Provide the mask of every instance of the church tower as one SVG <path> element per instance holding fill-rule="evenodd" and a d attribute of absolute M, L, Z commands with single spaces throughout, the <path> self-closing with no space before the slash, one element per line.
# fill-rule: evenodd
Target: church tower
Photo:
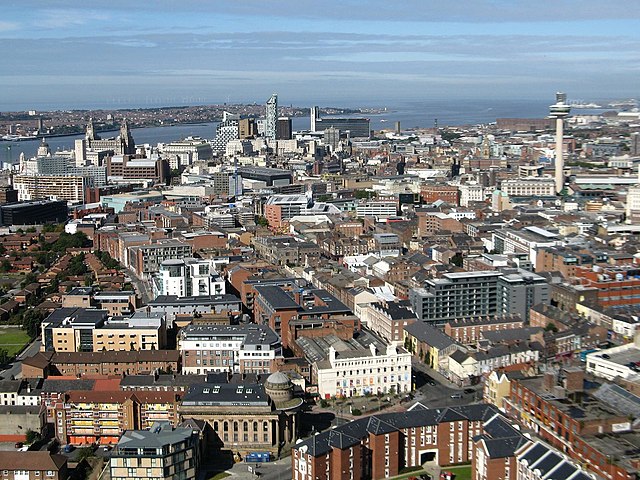
<path fill-rule="evenodd" d="M 120 128 L 120 140 L 122 147 L 122 153 L 124 154 L 131 155 L 135 154 L 135 143 L 128 125 L 126 118 L 124 118 Z"/>

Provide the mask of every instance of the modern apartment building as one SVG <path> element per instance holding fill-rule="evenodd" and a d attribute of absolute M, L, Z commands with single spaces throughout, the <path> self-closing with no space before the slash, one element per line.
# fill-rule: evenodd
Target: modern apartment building
<path fill-rule="evenodd" d="M 166 326 L 163 313 L 139 312 L 128 317 L 118 317 L 108 318 L 109 311 L 89 308 L 83 308 L 63 307 L 53 312 L 42 322 L 41 329 L 43 341 L 41 351 L 54 352 L 91 352 L 114 351 L 155 350 L 163 348 L 166 343 Z"/>
<path fill-rule="evenodd" d="M 540 247 L 554 247 L 560 244 L 559 236 L 542 228 L 533 226 L 529 226 L 521 229 L 505 228 L 499 230 L 495 230 L 492 234 L 492 241 L 495 252 L 500 254 L 515 253 L 523 253 L 528 255 L 530 260 L 533 265 L 537 265 L 537 252 Z"/>
<path fill-rule="evenodd" d="M 124 433 L 111 453 L 109 463 L 111 480 L 145 479 L 179 480 L 196 480 L 200 461 L 199 452 L 199 440 L 198 433 L 191 428 L 183 427 L 174 428 L 169 422 L 156 422 L 150 426 L 149 430 L 129 430 Z"/>
<path fill-rule="evenodd" d="M 282 349 L 279 337 L 272 329 L 265 325 L 246 324 L 248 325 L 190 325 L 180 330 L 179 337 L 179 348 L 182 360 L 182 372 L 188 374 L 204 374 L 212 372 L 221 372 L 267 374 L 276 370 L 276 363 L 282 359 Z"/>
<path fill-rule="evenodd" d="M 441 323 L 462 318 L 471 318 L 480 316 L 495 315 L 498 309 L 498 295 L 497 281 L 502 273 L 493 271 L 475 271 L 444 274 L 441 278 L 426 280 L 424 288 L 413 289 L 409 291 L 409 297 L 413 310 L 421 320 L 431 323 Z"/>
<path fill-rule="evenodd" d="M 153 285 L 154 296 L 165 295 L 174 295 L 178 297 L 193 297 L 226 294 L 224 279 L 218 275 L 210 261 L 203 259 L 183 258 L 165 260 L 160 264 L 159 271 L 153 278 Z"/>
<path fill-rule="evenodd" d="M 103 445 L 113 445 L 117 443 L 124 432 L 128 430 L 140 430 L 150 428 L 153 423 L 160 421 L 167 421 L 174 425 L 178 422 L 177 407 L 178 401 L 175 392 L 135 391 L 124 391 L 81 390 L 69 391 L 51 405 L 55 421 L 55 436 L 61 444 L 86 445 L 98 444 Z"/>
<path fill-rule="evenodd" d="M 83 203 L 85 200 L 85 194 L 86 190 L 95 186 L 94 177 L 78 175 L 70 175 L 66 176 L 58 175 L 24 175 L 20 174 L 13 177 L 13 186 L 18 192 L 18 201 L 46 200 L 60 200 L 75 203 Z"/>
<path fill-rule="evenodd" d="M 41 351 L 68 352 L 93 352 L 93 334 L 94 330 L 103 326 L 107 319 L 107 310 L 64 307 L 56 310 L 43 320 L 41 327 L 42 344 Z"/>
<path fill-rule="evenodd" d="M 148 278 L 153 274 L 158 272 L 162 263 L 166 260 L 177 260 L 192 256 L 192 248 L 190 244 L 173 239 L 162 239 L 153 244 L 135 246 L 129 248 L 129 266 L 135 271 L 138 276 Z"/>
<path fill-rule="evenodd" d="M 279 227 L 293 217 L 299 215 L 308 209 L 312 202 L 310 198 L 306 195 L 273 195 L 268 198 L 265 207 L 265 216 L 270 226 Z"/>
<path fill-rule="evenodd" d="M 540 303 L 549 303 L 549 286 L 543 277 L 526 271 L 514 269 L 506 269 L 502 271 L 481 271 L 446 273 L 441 278 L 426 280 L 424 288 L 413 289 L 409 291 L 409 298 L 413 309 L 421 320 L 439 324 L 464 319 L 500 315 L 519 315 L 524 319 L 528 318 L 530 306 Z"/>

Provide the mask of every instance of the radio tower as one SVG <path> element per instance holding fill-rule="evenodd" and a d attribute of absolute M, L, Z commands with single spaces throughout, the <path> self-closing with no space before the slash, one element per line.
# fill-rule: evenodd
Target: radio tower
<path fill-rule="evenodd" d="M 556 119 L 556 131 L 555 154 L 555 184 L 557 194 L 561 194 L 564 188 L 564 171 L 563 148 L 563 126 L 564 119 L 570 114 L 570 106 L 566 102 L 566 93 L 557 92 L 556 95 L 556 103 L 549 107 L 550 113 L 550 117 Z"/>

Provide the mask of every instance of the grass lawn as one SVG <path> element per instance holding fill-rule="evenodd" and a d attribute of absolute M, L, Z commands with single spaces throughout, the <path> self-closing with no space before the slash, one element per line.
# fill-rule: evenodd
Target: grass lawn
<path fill-rule="evenodd" d="M 27 333 L 19 327 L 8 327 L 4 328 L 0 328 L 0 348 L 3 348 L 7 350 L 9 356 L 13 356 L 19 352 L 29 341 L 30 339 Z"/>
<path fill-rule="evenodd" d="M 471 465 L 464 465 L 466 466 L 454 467 L 443 467 L 441 471 L 449 471 L 455 474 L 455 480 L 471 480 Z"/>

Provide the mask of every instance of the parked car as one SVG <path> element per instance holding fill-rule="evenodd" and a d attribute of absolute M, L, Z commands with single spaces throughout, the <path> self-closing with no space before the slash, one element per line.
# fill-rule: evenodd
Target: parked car
<path fill-rule="evenodd" d="M 458 393 L 456 393 L 449 396 L 453 399 L 460 399 L 462 398 L 462 394 Z"/>
<path fill-rule="evenodd" d="M 16 442 L 14 446 L 15 446 L 16 449 L 19 449 L 23 447 L 23 442 Z"/>
<path fill-rule="evenodd" d="M 70 444 L 66 444 L 63 449 L 64 453 L 69 453 L 73 451 L 74 450 L 74 446 Z"/>
<path fill-rule="evenodd" d="M 467 388 L 463 390 L 465 394 L 470 394 L 475 393 L 475 390 L 471 388 Z"/>

